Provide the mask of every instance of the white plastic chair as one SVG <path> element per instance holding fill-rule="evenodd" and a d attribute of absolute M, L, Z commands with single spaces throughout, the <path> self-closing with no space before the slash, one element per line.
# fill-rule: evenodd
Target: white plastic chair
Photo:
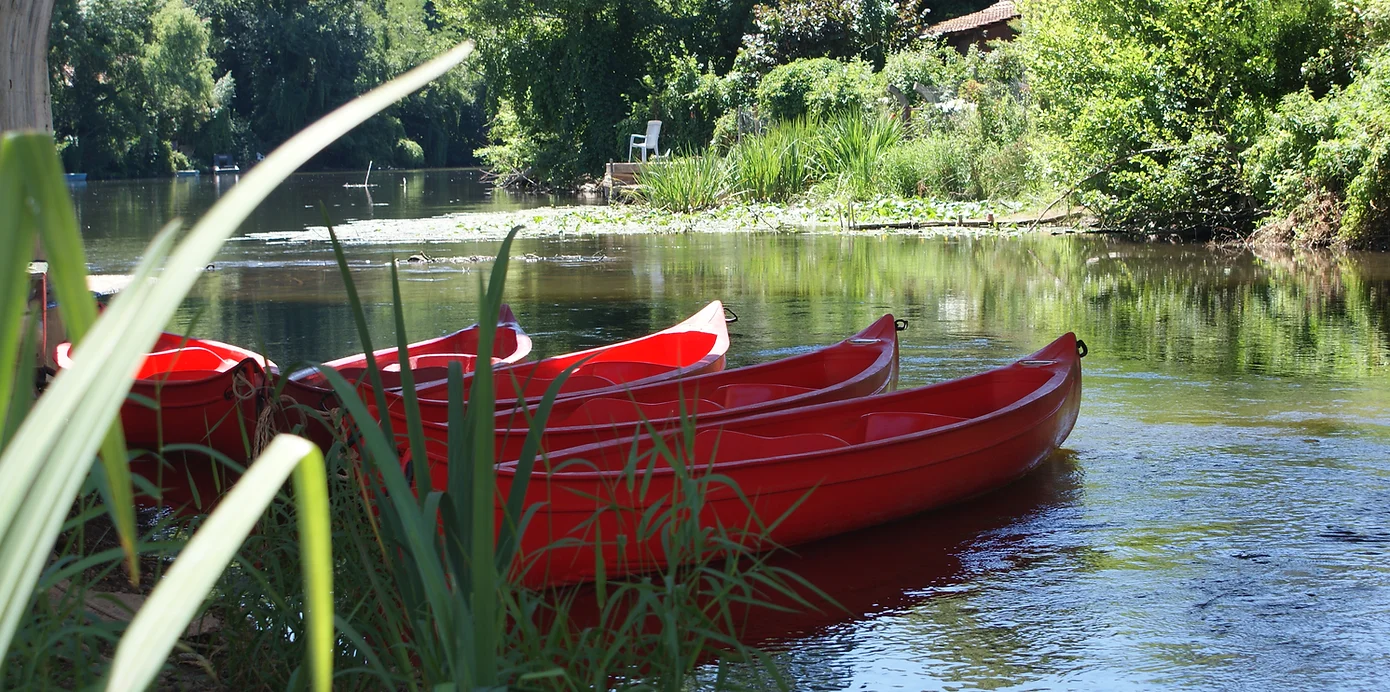
<path fill-rule="evenodd" d="M 658 142 L 662 121 L 658 120 L 650 120 L 647 124 L 646 134 L 631 134 L 630 139 L 629 156 L 628 161 L 632 162 L 632 154 L 635 149 L 640 151 L 640 157 L 643 162 L 647 162 L 647 152 L 651 151 L 654 157 L 659 155 L 658 148 Z"/>

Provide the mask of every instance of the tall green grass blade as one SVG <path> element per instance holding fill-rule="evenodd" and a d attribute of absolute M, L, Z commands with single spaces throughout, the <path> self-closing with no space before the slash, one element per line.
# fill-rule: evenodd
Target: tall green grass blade
<path fill-rule="evenodd" d="M 497 684 L 497 637 L 500 623 L 497 594 L 498 571 L 493 552 L 495 492 L 494 415 L 495 390 L 491 357 L 512 241 L 520 230 L 519 226 L 511 229 L 502 244 L 492 268 L 491 275 L 480 305 L 479 358 L 475 367 L 465 425 L 471 432 L 472 467 L 470 584 L 473 621 L 472 681 L 475 686 L 491 687 Z"/>
<path fill-rule="evenodd" d="M 392 429 L 385 396 L 385 390 L 378 365 L 375 358 L 372 340 L 360 299 L 351 276 L 344 251 L 329 219 L 326 209 L 320 201 L 320 208 L 330 239 L 348 299 L 364 352 L 369 380 L 372 385 L 376 404 L 383 413 L 379 422 L 388 438 L 393 439 Z"/>
<path fill-rule="evenodd" d="M 10 395 L 8 419 L 0 417 L 0 450 L 13 435 L 30 410 L 33 398 L 32 380 L 26 381 L 25 375 L 35 372 L 35 365 L 25 359 L 19 359 L 13 368 L 8 368 L 8 364 L 4 361 L 6 369 L 14 371 L 15 385 Z M 19 353 L 35 353 L 38 348 L 38 315 L 31 315 L 23 321 L 22 330 L 23 338 Z"/>
<path fill-rule="evenodd" d="M 108 690 L 136 690 L 148 687 L 163 666 L 170 651 L 263 512 L 292 473 L 296 476 L 307 601 L 305 615 L 315 691 L 330 691 L 334 640 L 331 587 L 332 565 L 327 509 L 327 494 L 322 455 L 313 444 L 301 438 L 283 435 L 276 437 L 195 534 L 131 622 L 113 657 Z"/>
<path fill-rule="evenodd" d="M 308 656 L 314 689 L 320 692 L 331 690 L 335 644 L 334 621 L 332 528 L 330 524 L 326 469 L 322 453 L 313 444 L 308 444 L 309 455 L 301 459 L 294 469 L 293 478 L 297 508 L 296 516 L 300 538 L 301 564 L 305 590 L 305 610 Z M 293 437 L 282 437 L 288 442 L 302 439 Z"/>
<path fill-rule="evenodd" d="M 88 344 L 99 343 L 105 348 L 87 347 L 92 356 L 77 354 L 71 367 L 59 373 L 0 456 L 0 474 L 7 482 L 0 485 L 0 654 L 6 650 L 24 609 L 69 505 L 82 483 L 93 457 L 131 384 L 129 374 L 142 354 L 153 344 L 155 331 L 144 342 L 120 330 L 135 320 L 154 292 L 152 276 L 174 242 L 173 227 L 167 227 L 151 241 L 129 287 L 119 295 L 88 337 Z"/>
<path fill-rule="evenodd" d="M 359 425 L 365 449 L 364 458 L 369 459 L 384 485 L 389 508 L 382 508 L 383 525 L 389 525 L 388 520 L 399 525 L 396 531 L 406 547 L 423 589 L 423 595 L 434 614 L 436 627 L 440 630 L 439 637 L 445 641 L 456 641 L 454 630 L 456 624 L 452 615 L 457 604 L 448 586 L 448 580 L 435 552 L 434 524 L 424 522 L 395 452 L 394 442 L 379 428 L 369 425 Z M 358 421 L 369 421 L 373 418 L 353 386 L 339 373 L 331 369 L 325 369 L 320 372 L 330 384 L 351 417 Z"/>
<path fill-rule="evenodd" d="M 26 194 L 26 174 L 18 151 L 23 141 L 20 137 L 6 134 L 0 141 L 0 210 L 7 210 L 0 214 L 0 421 L 8 421 L 8 408 L 15 395 L 14 389 L 28 387 L 23 383 L 16 383 L 16 365 L 18 361 L 24 315 L 27 309 L 30 281 L 28 266 L 32 258 L 35 231 Z"/>
<path fill-rule="evenodd" d="M 415 465 L 416 470 L 415 479 L 419 494 L 422 498 L 432 492 L 432 487 L 422 425 L 413 372 L 408 355 L 409 341 L 406 330 L 397 266 L 393 256 L 391 263 L 391 281 L 397 343 L 397 360 L 400 370 L 401 393 L 407 421 L 407 428 L 412 460 L 416 460 Z M 383 419 L 390 419 L 383 407 Z"/>
<path fill-rule="evenodd" d="M 49 269 L 49 283 L 56 298 L 65 329 L 72 343 L 79 344 L 97 317 L 96 303 L 87 286 L 85 253 L 76 217 L 59 162 L 49 137 L 41 135 L 18 140 L 16 150 L 37 209 L 42 211 L 33 215 L 37 233 L 47 254 Z M 133 493 L 124 437 L 118 422 L 113 421 L 101 446 L 101 456 L 107 479 L 107 506 L 126 556 L 131 583 L 139 583 L 139 565 L 134 550 L 136 535 Z"/>

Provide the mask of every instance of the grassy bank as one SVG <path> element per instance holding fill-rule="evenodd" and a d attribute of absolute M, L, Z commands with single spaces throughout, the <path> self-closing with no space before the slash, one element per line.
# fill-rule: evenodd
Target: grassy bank
<path fill-rule="evenodd" d="M 732 143 L 724 152 L 715 146 L 698 155 L 678 156 L 647 164 L 639 171 L 637 185 L 625 195 L 636 202 L 669 212 L 685 213 L 726 206 L 745 209 L 756 203 L 780 203 L 820 209 L 840 208 L 842 214 L 853 215 L 853 207 L 864 207 L 869 217 L 895 222 L 914 212 L 924 221 L 964 210 L 960 203 L 973 203 L 979 208 L 1017 209 L 1047 203 L 1040 200 L 1057 195 L 1042 137 L 1032 130 L 1017 96 L 1005 93 L 958 104 L 956 111 L 926 113 L 905 125 L 896 115 L 881 111 L 846 111 L 823 119 L 801 118 L 773 123 Z M 997 122 L 1012 118 L 1017 121 L 1002 127 Z"/>

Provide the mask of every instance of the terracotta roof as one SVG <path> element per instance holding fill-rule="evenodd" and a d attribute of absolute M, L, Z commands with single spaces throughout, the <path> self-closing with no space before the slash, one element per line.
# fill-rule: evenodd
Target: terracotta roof
<path fill-rule="evenodd" d="M 1022 16 L 1012 0 L 1002 0 L 980 11 L 941 22 L 931 26 L 926 31 L 927 36 L 939 36 L 957 33 L 1011 20 Z"/>

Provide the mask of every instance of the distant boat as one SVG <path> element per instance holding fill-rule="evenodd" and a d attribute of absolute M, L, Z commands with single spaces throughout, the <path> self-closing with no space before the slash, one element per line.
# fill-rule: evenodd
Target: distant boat
<path fill-rule="evenodd" d="M 231 173 L 239 173 L 241 169 L 235 162 L 234 158 L 228 154 L 216 154 L 213 158 L 213 165 L 212 170 L 214 174 Z"/>
<path fill-rule="evenodd" d="M 200 175 L 200 171 L 196 169 L 185 169 L 176 171 L 176 177 L 195 177 Z"/>
<path fill-rule="evenodd" d="M 87 173 L 66 173 L 65 176 L 66 181 L 70 183 L 86 182 L 87 178 Z"/>

